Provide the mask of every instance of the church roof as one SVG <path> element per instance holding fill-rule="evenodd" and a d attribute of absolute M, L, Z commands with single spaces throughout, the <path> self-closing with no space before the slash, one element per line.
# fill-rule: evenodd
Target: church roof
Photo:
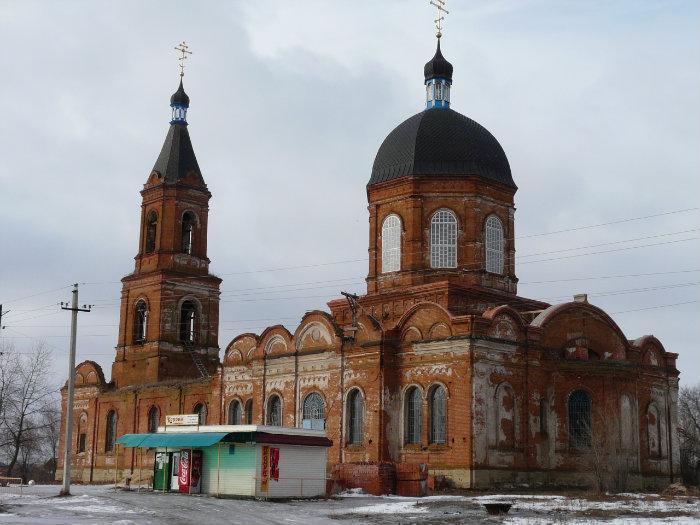
<path fill-rule="evenodd" d="M 426 81 L 436 77 L 445 78 L 452 81 L 453 67 L 451 63 L 445 59 L 441 52 L 440 45 L 440 39 L 437 40 L 437 48 L 434 57 L 424 65 L 424 76 Z"/>
<path fill-rule="evenodd" d="M 165 183 L 173 184 L 185 178 L 189 172 L 194 171 L 199 179 L 202 180 L 201 172 L 199 168 L 190 138 L 187 125 L 184 123 L 172 123 L 170 127 L 161 151 L 155 164 L 152 170 L 160 173 Z"/>
<path fill-rule="evenodd" d="M 407 119 L 393 130 L 382 143 L 375 158 L 369 185 L 373 185 L 406 176 L 455 175 L 467 176 L 474 175 L 517 189 L 512 177 L 508 160 L 503 149 L 495 137 L 481 125 L 465 116 L 451 109 L 427 109 Z"/>

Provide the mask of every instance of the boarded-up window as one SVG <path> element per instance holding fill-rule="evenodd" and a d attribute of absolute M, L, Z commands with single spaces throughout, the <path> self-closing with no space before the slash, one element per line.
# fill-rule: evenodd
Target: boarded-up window
<path fill-rule="evenodd" d="M 633 416 L 632 403 L 628 395 L 623 394 L 620 399 L 620 439 L 623 450 L 631 450 L 634 446 L 634 421 Z"/>
<path fill-rule="evenodd" d="M 661 424 L 659 416 L 659 412 L 655 404 L 653 403 L 649 405 L 647 412 L 647 422 L 648 448 L 650 457 L 661 457 Z"/>
<path fill-rule="evenodd" d="M 515 417 L 515 396 L 512 387 L 506 383 L 502 383 L 497 387 L 496 400 L 496 442 L 498 447 L 508 449 L 515 448 L 516 440 Z"/>
<path fill-rule="evenodd" d="M 110 452 L 114 450 L 116 440 L 116 436 L 117 416 L 116 411 L 110 410 L 107 415 L 106 422 L 105 450 L 105 452 Z"/>

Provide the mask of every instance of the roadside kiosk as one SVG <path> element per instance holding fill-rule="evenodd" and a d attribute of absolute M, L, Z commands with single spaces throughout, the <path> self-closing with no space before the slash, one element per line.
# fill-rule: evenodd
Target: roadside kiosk
<path fill-rule="evenodd" d="M 326 494 L 326 472 L 327 450 L 332 444 L 323 430 L 254 425 L 170 425 L 159 427 L 156 433 L 123 435 L 116 442 L 126 448 L 155 449 L 153 480 L 153 490 L 165 492 L 173 491 L 190 494 L 202 493 L 220 496 L 243 496 L 261 498 L 316 497 Z M 185 419 L 186 423 L 197 420 Z"/>

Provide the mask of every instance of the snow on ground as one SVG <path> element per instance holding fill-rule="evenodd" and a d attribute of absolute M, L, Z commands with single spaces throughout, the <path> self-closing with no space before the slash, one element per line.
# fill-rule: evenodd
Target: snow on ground
<path fill-rule="evenodd" d="M 644 494 L 627 494 L 598 500 L 560 495 L 506 494 L 474 495 L 439 495 L 422 498 L 390 496 L 378 497 L 366 495 L 357 490 L 345 492 L 340 498 L 275 502 L 229 499 L 219 499 L 212 497 L 115 490 L 110 486 L 72 486 L 73 496 L 66 498 L 55 497 L 61 487 L 37 485 L 23 488 L 23 495 L 0 488 L 0 524 L 75 525 L 175 525 L 195 523 L 224 523 L 254 525 L 316 525 L 334 523 L 341 525 L 370 524 L 410 524 L 433 525 L 495 522 L 523 525 L 540 525 L 563 522 L 580 524 L 599 523 L 626 525 L 641 523 L 693 524 L 700 523 L 700 505 L 697 499 L 684 497 L 666 498 Z M 514 505 L 505 518 L 488 518 L 483 507 L 487 502 L 508 502 Z"/>

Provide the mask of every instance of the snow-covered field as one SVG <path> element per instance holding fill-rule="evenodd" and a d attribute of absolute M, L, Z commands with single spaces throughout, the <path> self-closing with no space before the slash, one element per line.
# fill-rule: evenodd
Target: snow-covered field
<path fill-rule="evenodd" d="M 700 524 L 700 501 L 696 498 L 680 497 L 672 498 L 635 494 L 597 500 L 557 495 L 507 495 L 463 496 L 438 495 L 425 498 L 375 497 L 352 492 L 337 498 L 325 500 L 270 502 L 143 492 L 126 492 L 107 486 L 72 486 L 73 497 L 57 498 L 58 486 L 35 486 L 23 488 L 23 494 L 0 488 L 0 523 L 49 525 L 70 524 L 99 524 L 126 525 L 145 524 L 164 525 L 226 523 L 251 525 L 266 524 L 295 524 L 312 525 L 336 522 L 340 525 L 365 524 L 450 524 L 490 522 L 525 524 L 573 523 L 600 523 L 623 524 L 650 523 Z M 488 502 L 509 502 L 514 505 L 506 518 L 488 518 L 482 506 Z"/>

